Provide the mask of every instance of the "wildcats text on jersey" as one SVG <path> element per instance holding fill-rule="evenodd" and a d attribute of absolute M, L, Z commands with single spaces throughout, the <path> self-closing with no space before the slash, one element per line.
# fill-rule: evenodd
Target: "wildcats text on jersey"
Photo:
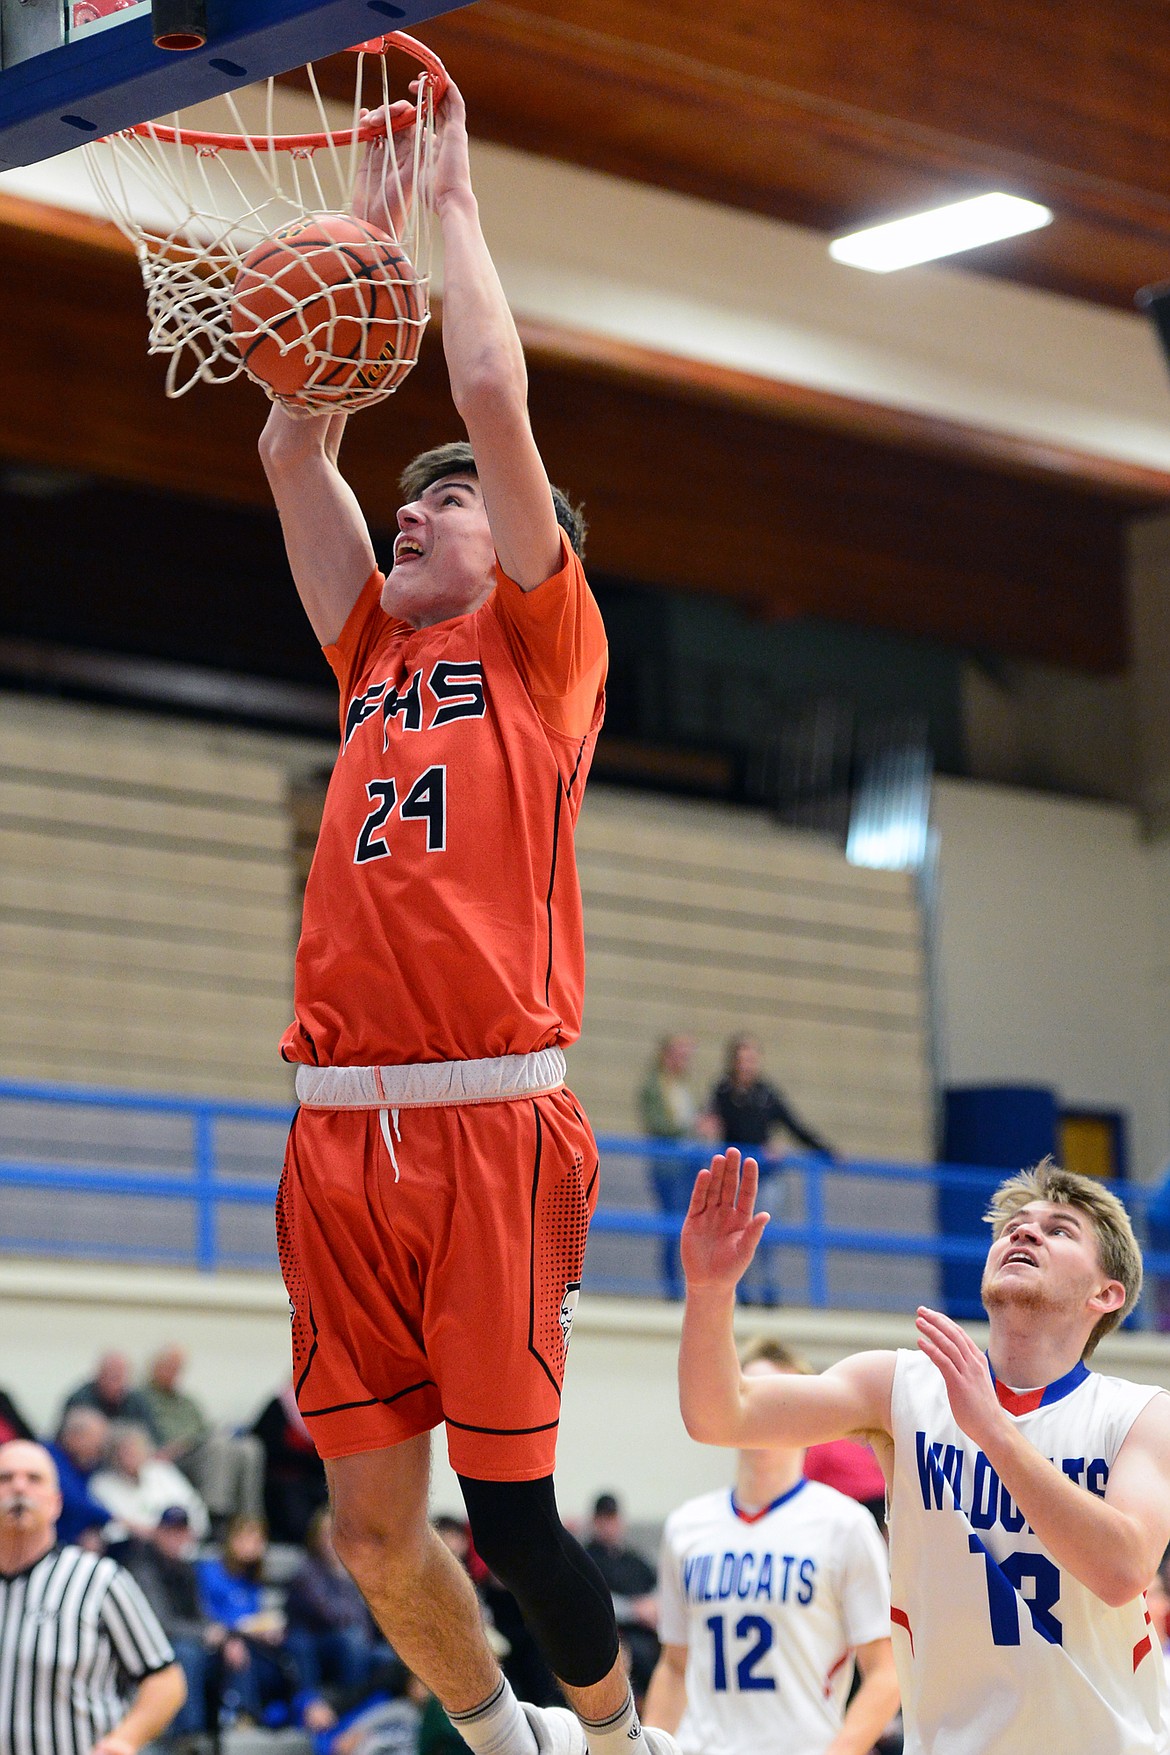
<path fill-rule="evenodd" d="M 705 1553 L 688 1556 L 683 1565 L 683 1590 L 688 1602 L 706 1603 L 734 1599 L 786 1603 L 791 1600 L 805 1607 L 813 1601 L 816 1585 L 816 1561 L 811 1557 L 798 1558 L 793 1554 L 738 1552 L 728 1550 L 721 1554 Z"/>
<path fill-rule="evenodd" d="M 926 1432 L 918 1428 L 915 1433 L 915 1451 L 923 1508 L 929 1510 L 959 1510 L 975 1529 L 1001 1528 L 1014 1535 L 1030 1527 L 1016 1508 L 988 1458 L 982 1451 L 966 1452 L 956 1444 L 930 1441 Z M 1049 1458 L 1068 1478 L 1099 1497 L 1104 1497 L 1110 1469 L 1104 1458 L 1081 1457 Z"/>

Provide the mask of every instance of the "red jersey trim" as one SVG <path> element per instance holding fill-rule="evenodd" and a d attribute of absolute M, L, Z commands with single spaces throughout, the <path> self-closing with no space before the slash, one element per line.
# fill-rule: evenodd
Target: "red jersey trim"
<path fill-rule="evenodd" d="M 1048 1406 L 1072 1393 L 1089 1375 L 1089 1368 L 1081 1361 L 1062 1377 L 1047 1385 L 1021 1392 L 1012 1389 L 999 1381 L 988 1360 L 988 1366 L 999 1403 L 1007 1412 L 1017 1417 L 1028 1414 L 1043 1406 Z"/>
<path fill-rule="evenodd" d="M 763 1520 L 779 1507 L 792 1499 L 809 1483 L 803 1478 L 792 1487 L 780 1495 L 769 1504 L 758 1511 L 749 1513 L 740 1508 L 736 1501 L 734 1490 L 731 1495 L 731 1508 L 737 1519 L 749 1525 L 753 1525 Z"/>
<path fill-rule="evenodd" d="M 851 1653 L 848 1647 L 828 1671 L 824 1685 L 824 1698 L 831 1697 L 833 1679 L 850 1658 Z"/>

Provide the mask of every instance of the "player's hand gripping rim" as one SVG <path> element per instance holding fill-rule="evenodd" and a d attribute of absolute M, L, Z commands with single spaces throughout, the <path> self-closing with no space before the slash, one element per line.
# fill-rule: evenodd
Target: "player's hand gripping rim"
<path fill-rule="evenodd" d="M 352 206 L 354 217 L 378 228 L 397 240 L 403 235 L 413 196 L 413 131 L 407 128 L 394 132 L 395 124 L 415 115 L 415 105 L 406 99 L 373 110 L 361 109 L 359 121 L 363 125 L 375 118 L 382 120 L 384 131 L 366 142 L 354 187 Z M 391 163 L 391 154 L 397 166 L 397 175 Z M 416 79 L 411 90 L 418 88 Z"/>
<path fill-rule="evenodd" d="M 385 130 L 367 143 L 357 178 L 352 207 L 354 216 L 384 230 L 397 239 L 402 236 L 413 198 L 413 127 L 400 125 L 415 118 L 415 101 L 401 99 L 373 110 L 361 109 L 362 124 L 374 117 L 382 118 Z M 438 213 L 445 196 L 457 192 L 472 193 L 465 103 L 459 89 L 450 78 L 435 110 L 436 148 L 430 197 Z M 409 86 L 413 100 L 417 100 L 420 78 L 416 77 Z M 395 156 L 397 176 L 390 166 L 389 153 Z"/>
<path fill-rule="evenodd" d="M 749 1266 L 771 1214 L 754 1211 L 759 1185 L 759 1164 L 752 1156 L 744 1159 L 735 1147 L 713 1156 L 710 1165 L 698 1174 L 680 1239 L 680 1256 L 689 1290 L 712 1289 L 732 1291 Z"/>

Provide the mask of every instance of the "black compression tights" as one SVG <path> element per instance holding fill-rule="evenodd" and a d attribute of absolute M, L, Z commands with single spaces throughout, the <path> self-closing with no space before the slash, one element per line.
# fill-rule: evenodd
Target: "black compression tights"
<path fill-rule="evenodd" d="M 595 1563 L 562 1525 L 557 1509 L 552 1476 L 525 1482 L 486 1482 L 459 1476 L 476 1551 L 493 1574 L 517 1599 L 529 1628 L 555 1674 L 570 1686 L 588 1687 L 603 1679 L 614 1666 L 619 1648 L 611 1595 Z"/>

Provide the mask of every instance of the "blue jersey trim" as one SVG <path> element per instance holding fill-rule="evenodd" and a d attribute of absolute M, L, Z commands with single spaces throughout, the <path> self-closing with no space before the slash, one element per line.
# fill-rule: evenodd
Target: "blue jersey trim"
<path fill-rule="evenodd" d="M 757 1513 L 744 1513 L 736 1503 L 734 1488 L 730 1495 L 730 1502 L 733 1513 L 740 1521 L 751 1524 L 759 1522 L 800 1493 L 809 1483 L 803 1476 L 798 1482 Z"/>
<path fill-rule="evenodd" d="M 1089 1375 L 1089 1369 L 1082 1359 L 1069 1372 L 1046 1386 L 1037 1406 L 1042 1407 L 1051 1405 L 1065 1398 L 1077 1388 Z M 988 1367 L 993 1383 L 998 1382 L 995 1372 L 988 1357 Z M 1028 1392 L 1012 1391 L 1013 1395 Z"/>

